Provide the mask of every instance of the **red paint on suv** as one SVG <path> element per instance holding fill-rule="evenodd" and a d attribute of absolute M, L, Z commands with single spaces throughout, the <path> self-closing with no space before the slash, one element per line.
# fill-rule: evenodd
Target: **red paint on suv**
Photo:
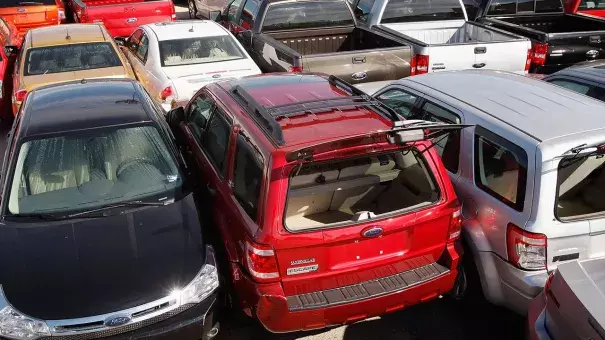
<path fill-rule="evenodd" d="M 435 298 L 451 290 L 455 284 L 461 252 L 458 242 L 461 223 L 460 208 L 446 171 L 430 140 L 424 140 L 425 129 L 398 129 L 394 113 L 339 79 L 318 74 L 270 74 L 211 84 L 201 89 L 185 107 L 171 111 L 167 118 L 181 144 L 200 194 L 206 197 L 207 210 L 219 232 L 225 261 L 221 269 L 241 308 L 259 320 L 270 332 L 286 332 L 312 329 L 353 322 L 394 311 Z M 408 143 L 406 138 L 418 138 L 423 140 Z"/>

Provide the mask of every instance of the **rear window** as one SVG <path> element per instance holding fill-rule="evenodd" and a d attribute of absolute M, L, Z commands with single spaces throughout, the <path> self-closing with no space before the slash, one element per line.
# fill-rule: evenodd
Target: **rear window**
<path fill-rule="evenodd" d="M 242 52 L 229 35 L 220 36 L 201 38 L 183 39 L 167 40 L 159 42 L 162 66 L 175 66 L 208 63 L 240 59 L 244 57 Z"/>
<path fill-rule="evenodd" d="M 438 201 L 440 197 L 440 192 L 422 154 L 414 148 L 407 150 L 334 162 L 303 164 L 301 168 L 295 169 L 290 179 L 285 217 L 285 225 L 289 231 L 299 231 L 344 225 L 382 217 L 391 213 L 408 211 L 426 206 Z"/>
<path fill-rule="evenodd" d="M 605 173 L 604 169 L 605 159 L 605 155 L 601 154 L 562 158 L 558 168 L 558 187 L 556 207 L 556 215 L 561 220 L 566 220 L 587 217 L 596 214 L 602 214 L 605 210 L 605 201 L 602 194 L 605 188 Z"/>
<path fill-rule="evenodd" d="M 345 1 L 323 1 L 301 2 L 296 2 L 288 2 L 278 3 L 270 5 L 263 20 L 262 31 L 270 31 L 286 29 L 344 26 L 355 24 L 349 8 Z"/>
<path fill-rule="evenodd" d="M 605 0 L 582 0 L 578 6 L 578 10 L 584 10 L 601 9 L 605 8 Z"/>
<path fill-rule="evenodd" d="M 1 1 L 0 2 L 0 8 L 14 7 L 35 6 L 39 6 L 43 5 L 47 6 L 51 5 L 56 5 L 56 1 L 54 0 L 40 0 L 30 1 L 8 0 L 3 0 Z"/>
<path fill-rule="evenodd" d="M 24 73 L 26 76 L 58 73 L 123 66 L 113 47 L 110 43 L 103 42 L 101 43 L 95 43 L 75 44 L 34 48 L 28 50 L 25 61 L 25 69 Z"/>
<path fill-rule="evenodd" d="M 562 12 L 563 9 L 561 0 L 492 0 L 488 11 L 488 15 L 510 15 L 518 13 L 549 13 Z"/>
<path fill-rule="evenodd" d="M 434 0 L 430 1 L 422 0 L 390 0 L 387 4 L 382 17 L 381 23 L 391 23 L 417 21 L 451 20 L 464 19 L 463 10 L 458 0 Z"/>

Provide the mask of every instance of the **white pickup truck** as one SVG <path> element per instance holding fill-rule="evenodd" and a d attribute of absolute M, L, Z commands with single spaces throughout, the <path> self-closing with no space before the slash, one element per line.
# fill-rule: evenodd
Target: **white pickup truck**
<path fill-rule="evenodd" d="M 522 74 L 526 74 L 532 61 L 531 43 L 527 38 L 477 23 L 469 22 L 465 8 L 461 0 L 350 0 L 357 20 L 359 24 L 374 28 L 408 42 L 411 46 L 414 57 L 412 59 L 412 74 L 418 74 L 448 70 L 481 69 L 503 70 Z"/>

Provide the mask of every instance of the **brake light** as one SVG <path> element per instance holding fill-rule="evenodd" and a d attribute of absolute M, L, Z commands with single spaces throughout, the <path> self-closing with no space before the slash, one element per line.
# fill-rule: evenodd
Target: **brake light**
<path fill-rule="evenodd" d="M 541 234 L 528 232 L 511 223 L 509 223 L 507 227 L 507 242 L 508 258 L 509 262 L 519 268 L 527 270 L 542 270 L 546 269 L 546 260 L 547 238 L 545 235 Z"/>
<path fill-rule="evenodd" d="M 279 272 L 274 250 L 269 246 L 261 245 L 246 241 L 246 261 L 249 273 L 256 281 L 263 282 L 274 282 L 279 280 Z"/>
<path fill-rule="evenodd" d="M 171 4 L 171 20 L 174 21 L 178 18 L 176 18 L 176 13 L 174 4 L 172 2 Z"/>
<path fill-rule="evenodd" d="M 525 71 L 529 71 L 530 68 L 532 63 L 532 59 L 533 53 L 531 47 L 529 50 L 528 48 L 526 62 L 525 67 Z"/>
<path fill-rule="evenodd" d="M 288 70 L 288 72 L 294 73 L 298 73 L 303 72 L 303 67 L 301 66 L 290 66 Z"/>
<path fill-rule="evenodd" d="M 462 226 L 462 209 L 460 204 L 458 200 L 453 201 L 453 211 L 451 216 L 449 229 L 448 234 L 448 241 L 454 241 L 460 238 L 461 234 Z"/>
<path fill-rule="evenodd" d="M 427 55 L 423 55 L 417 54 L 412 57 L 410 64 L 411 68 L 410 73 L 410 75 L 416 75 L 428 73 L 429 65 L 429 56 Z"/>
<path fill-rule="evenodd" d="M 21 102 L 25 99 L 27 92 L 27 90 L 18 90 L 14 95 L 14 101 L 17 102 Z"/>
<path fill-rule="evenodd" d="M 172 87 L 171 86 L 167 86 L 161 91 L 160 96 L 162 100 L 166 100 L 169 97 L 173 95 Z"/>
<path fill-rule="evenodd" d="M 532 43 L 533 56 L 532 57 L 532 64 L 540 66 L 542 66 L 545 64 L 548 51 L 548 43 Z"/>

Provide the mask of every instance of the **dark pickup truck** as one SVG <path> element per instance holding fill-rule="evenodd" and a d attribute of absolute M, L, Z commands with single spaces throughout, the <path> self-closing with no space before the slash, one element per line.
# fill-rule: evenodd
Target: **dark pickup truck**
<path fill-rule="evenodd" d="M 357 26 L 351 9 L 345 0 L 324 0 L 302 1 L 280 0 L 234 0 L 228 4 L 220 15 L 216 14 L 219 20 L 235 34 L 263 72 L 320 72 L 335 75 L 353 84 L 374 81 L 394 80 L 411 75 L 411 48 L 403 42 L 376 31 Z"/>
<path fill-rule="evenodd" d="M 605 58 L 605 21 L 598 18 L 575 14 L 565 14 L 561 0 L 483 0 L 478 8 L 476 21 L 530 38 L 532 42 L 532 65 L 529 72 L 549 74 L 582 61 Z"/>

